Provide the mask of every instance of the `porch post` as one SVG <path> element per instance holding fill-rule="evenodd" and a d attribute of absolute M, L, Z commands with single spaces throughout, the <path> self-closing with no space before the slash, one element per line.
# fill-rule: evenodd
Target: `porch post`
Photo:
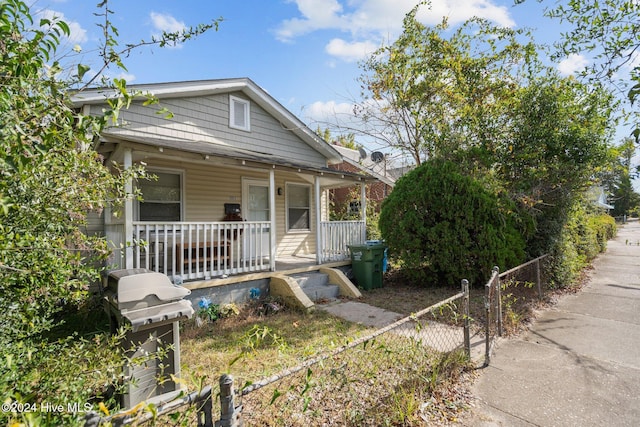
<path fill-rule="evenodd" d="M 269 201 L 270 223 L 270 231 L 269 235 L 270 239 L 270 247 L 269 264 L 270 271 L 276 271 L 276 222 L 275 199 L 275 173 L 274 169 L 269 169 Z"/>
<path fill-rule="evenodd" d="M 320 193 L 321 189 L 320 182 L 320 176 L 315 176 L 314 181 L 315 186 L 314 191 L 315 195 L 316 229 L 316 262 L 318 265 L 322 263 L 323 258 L 322 254 L 323 250 L 322 245 L 321 215 L 321 197 Z"/>
<path fill-rule="evenodd" d="M 362 228 L 362 235 L 364 236 L 364 240 L 366 240 L 367 236 L 366 235 L 366 217 L 367 207 L 366 186 L 366 182 L 361 182 L 361 218 L 363 223 Z"/>
<path fill-rule="evenodd" d="M 133 184 L 131 179 L 128 179 L 125 185 L 125 190 L 126 198 L 124 204 L 124 234 L 123 239 L 125 246 L 124 252 L 125 260 L 125 268 L 129 269 L 134 267 L 133 246 L 135 243 L 133 240 Z M 123 165 L 125 170 L 131 169 L 132 165 L 132 148 L 124 148 L 124 154 Z"/>

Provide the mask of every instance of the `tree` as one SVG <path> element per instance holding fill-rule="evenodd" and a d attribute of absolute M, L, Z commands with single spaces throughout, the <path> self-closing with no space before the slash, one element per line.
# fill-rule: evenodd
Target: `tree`
<path fill-rule="evenodd" d="M 356 150 L 360 147 L 362 147 L 362 145 L 355 143 L 355 134 L 353 133 L 341 134 L 334 138 L 331 134 L 330 128 L 326 128 L 322 131 L 318 125 L 316 133 L 323 138 L 326 142 L 336 144 L 346 148 Z"/>
<path fill-rule="evenodd" d="M 496 28 L 483 21 L 471 20 L 448 36 L 446 22 L 434 28 L 427 27 L 415 21 L 415 9 L 405 17 L 404 32 L 394 44 L 380 49 L 364 64 L 365 74 L 361 79 L 365 93 L 370 95 L 356 112 L 393 147 L 411 153 L 416 162 L 451 161 L 459 166 L 457 172 L 473 180 L 478 189 L 492 196 L 505 195 L 517 204 L 515 223 L 527 240 L 528 256 L 542 255 L 552 248 L 568 221 L 571 210 L 606 165 L 606 155 L 613 126 L 614 97 L 603 85 L 560 77 L 557 72 L 541 63 L 538 48 L 528 40 L 519 41 L 526 33 Z M 407 236 L 415 230 L 426 233 L 419 225 L 421 221 L 437 230 L 442 226 L 420 217 L 409 227 L 394 229 L 392 217 L 381 217 L 390 239 L 400 229 L 414 246 L 396 248 L 412 268 L 423 263 L 435 275 L 439 274 L 435 265 L 448 272 L 448 263 L 437 264 L 427 255 L 434 240 L 422 239 L 422 248 Z M 414 197 L 398 197 L 393 210 L 399 212 L 398 221 L 403 222 L 406 215 L 416 216 Z M 441 197 L 455 197 L 445 191 L 458 188 L 452 184 L 435 189 Z M 427 192 L 420 186 L 433 185 L 413 176 L 416 192 Z M 452 219 L 441 215 L 440 220 L 449 225 Z M 449 247 L 455 243 L 443 238 Z M 462 236 L 470 234 L 460 227 Z M 443 255 L 452 249 L 442 248 Z M 430 208 L 421 204 L 418 210 Z"/>
<path fill-rule="evenodd" d="M 636 152 L 636 148 L 633 140 L 629 138 L 624 140 L 622 144 L 613 149 L 614 164 L 610 176 L 605 180 L 606 188 L 612 195 L 612 202 L 614 206 L 612 213 L 613 216 L 628 216 L 637 210 L 640 205 L 640 195 L 634 190 L 632 181 L 637 175 L 633 167 L 633 159 Z"/>
<path fill-rule="evenodd" d="M 637 103 L 640 93 L 640 66 L 638 62 L 640 51 L 640 4 L 633 0 L 614 0 L 606 1 L 584 0 L 573 0 L 546 10 L 547 16 L 571 23 L 574 27 L 564 35 L 563 41 L 558 44 L 558 56 L 595 52 L 595 62 L 585 69 L 583 75 L 595 81 L 606 79 L 618 86 L 626 95 L 631 104 L 635 104 L 636 125 L 633 133 L 638 143 L 640 136 Z"/>
<path fill-rule="evenodd" d="M 27 4 L 19 0 L 0 1 L 0 85 L 0 309 L 4 315 L 0 327 L 0 396 L 3 402 L 37 403 L 43 401 L 52 403 L 87 402 L 89 398 L 104 399 L 92 386 L 108 383 L 113 379 L 108 371 L 110 358 L 104 355 L 118 355 L 100 338 L 92 342 L 75 335 L 59 335 L 55 330 L 73 312 L 89 301 L 88 286 L 99 279 L 101 262 L 107 254 L 105 239 L 83 233 L 88 211 L 99 211 L 108 203 L 116 205 L 131 195 L 125 193 L 125 181 L 145 176 L 143 169 L 135 168 L 114 174 L 92 148 L 94 139 L 109 120 L 135 96 L 126 90 L 126 82 L 118 79 L 113 85 L 123 96 L 111 102 L 112 110 L 104 117 L 88 117 L 74 110 L 70 101 L 71 89 L 83 85 L 83 78 L 89 68 L 79 64 L 74 75 L 67 79 L 62 77 L 64 71 L 55 58 L 62 39 L 70 34 L 69 26 L 61 20 L 43 20 L 35 24 Z M 108 6 L 105 0 L 101 3 L 106 21 L 102 71 L 112 64 L 122 67 L 121 56 L 136 45 L 128 45 L 120 52 L 112 35 L 117 33 L 110 23 Z M 36 414 L 31 421 L 59 425 L 70 423 L 74 414 L 48 414 L 45 421 Z M 167 40 L 183 40 L 206 30 L 204 26 L 192 32 L 162 35 L 155 43 L 160 44 Z M 7 424 L 7 418 L 24 421 L 33 415 L 3 411 L 0 415 L 0 423 Z M 95 369 L 93 363 L 104 363 L 104 370 Z M 77 375 L 83 365 L 89 370 L 83 375 Z"/>
<path fill-rule="evenodd" d="M 362 66 L 364 74 L 360 77 L 364 100 L 356 106 L 355 113 L 361 120 L 366 133 L 390 147 L 411 155 L 417 165 L 429 158 L 451 156 L 462 150 L 476 149 L 488 152 L 493 151 L 496 141 L 504 135 L 504 122 L 514 88 L 517 84 L 517 75 L 522 63 L 530 63 L 535 52 L 530 40 L 518 41 L 527 33 L 492 26 L 486 21 L 474 18 L 455 30 L 450 29 L 446 20 L 436 27 L 428 27 L 415 20 L 419 5 L 406 15 L 403 25 L 404 32 L 392 45 L 379 48 Z"/>
<path fill-rule="evenodd" d="M 607 163 L 607 154 L 611 130 L 610 121 L 613 101 L 610 93 L 599 87 L 589 87 L 572 78 L 562 78 L 550 72 L 549 76 L 535 77 L 528 86 L 520 88 L 514 97 L 516 101 L 510 115 L 510 135 L 508 145 L 501 147 L 494 168 L 498 180 L 516 202 L 528 210 L 538 222 L 538 232 L 529 246 L 532 255 L 539 255 L 547 251 L 564 224 L 569 207 L 593 184 Z"/>

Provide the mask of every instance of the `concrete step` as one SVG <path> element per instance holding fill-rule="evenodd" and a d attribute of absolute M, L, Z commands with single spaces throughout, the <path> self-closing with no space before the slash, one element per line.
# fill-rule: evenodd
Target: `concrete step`
<path fill-rule="evenodd" d="M 328 275 L 317 272 L 312 272 L 310 273 L 304 273 L 291 276 L 295 279 L 305 294 L 313 301 L 338 299 L 340 291 L 338 286 L 329 283 Z"/>
<path fill-rule="evenodd" d="M 290 276 L 294 278 L 301 288 L 319 286 L 323 285 L 327 285 L 329 281 L 327 274 L 316 272 L 310 272 L 304 273 L 297 274 Z"/>

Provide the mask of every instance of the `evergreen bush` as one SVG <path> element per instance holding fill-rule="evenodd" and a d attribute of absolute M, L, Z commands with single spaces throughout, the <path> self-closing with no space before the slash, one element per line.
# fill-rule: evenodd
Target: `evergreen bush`
<path fill-rule="evenodd" d="M 493 265 L 498 265 L 501 270 L 521 264 L 525 257 L 525 240 L 517 225 L 516 207 L 511 201 L 487 190 L 482 184 L 470 177 L 463 175 L 454 163 L 435 159 L 424 163 L 398 180 L 393 192 L 383 201 L 379 223 L 382 235 L 389 247 L 390 253 L 411 279 L 427 285 L 440 284 L 458 285 L 463 277 L 477 284 L 489 278 Z"/>

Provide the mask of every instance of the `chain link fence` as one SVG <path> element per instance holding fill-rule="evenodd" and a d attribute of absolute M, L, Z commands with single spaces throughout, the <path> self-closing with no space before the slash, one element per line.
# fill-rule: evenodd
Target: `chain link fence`
<path fill-rule="evenodd" d="M 293 367 L 267 378 L 235 378 L 231 375 L 222 375 L 218 383 L 152 409 L 136 408 L 103 418 L 97 413 L 88 413 L 84 420 L 87 427 L 108 424 L 115 426 L 151 424 L 156 425 L 195 425 L 204 427 L 219 426 L 323 426 L 340 425 L 363 426 L 432 424 L 447 416 L 438 409 L 439 400 L 434 396 L 441 384 L 462 373 L 469 360 L 469 284 L 463 279 L 461 292 L 447 299 L 375 331 L 365 330 L 366 335 L 352 338 L 345 344 L 331 351 L 313 356 Z"/>
<path fill-rule="evenodd" d="M 507 333 L 513 333 L 516 325 L 522 325 L 523 311 L 517 307 L 531 307 L 531 300 L 543 300 L 543 285 L 546 281 L 543 274 L 543 264 L 548 255 L 544 255 L 500 274 L 498 267 L 494 267 L 491 277 L 485 285 L 484 305 L 485 311 L 485 362 L 485 366 L 489 365 L 492 352 L 497 339 Z"/>
<path fill-rule="evenodd" d="M 420 423 L 429 422 L 434 415 L 428 411 L 429 402 L 433 401 L 432 394 L 439 384 L 467 363 L 469 355 L 468 320 L 468 284 L 464 280 L 463 291 L 443 301 L 327 353 L 309 359 L 297 366 L 257 382 L 248 382 L 228 376 L 221 377 L 221 416 L 218 425 L 223 426 L 249 425 L 272 426 L 315 426 L 342 425 L 373 426 L 402 424 L 415 417 Z"/>
<path fill-rule="evenodd" d="M 152 414 L 123 413 L 103 418 L 95 414 L 87 417 L 86 426 L 95 426 L 108 422 L 115 426 L 151 422 L 157 425 L 195 425 L 206 427 L 265 426 L 325 426 L 434 425 L 446 420 L 446 411 L 438 407 L 443 401 L 450 406 L 456 404 L 437 395 L 439 386 L 461 374 L 471 359 L 469 300 L 469 283 L 463 279 L 460 293 L 375 331 L 365 331 L 365 336 L 353 337 L 343 345 L 325 353 L 312 355 L 294 367 L 286 369 L 268 378 L 235 378 L 231 375 L 222 375 L 218 384 L 155 408 Z M 523 316 L 517 305 L 530 306 L 532 301 L 543 299 L 544 267 L 545 255 L 502 273 L 495 267 L 484 288 L 484 313 L 475 326 L 484 329 L 484 364 L 488 366 L 497 337 L 513 332 L 510 328 L 523 322 L 513 316 Z M 475 335 L 474 346 L 482 342 Z"/>

